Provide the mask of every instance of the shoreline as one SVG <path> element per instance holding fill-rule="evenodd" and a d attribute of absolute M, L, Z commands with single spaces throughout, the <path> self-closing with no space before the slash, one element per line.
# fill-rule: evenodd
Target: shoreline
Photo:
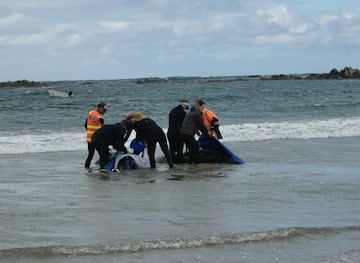
<path fill-rule="evenodd" d="M 212 76 L 206 77 L 196 76 L 183 76 L 161 77 L 151 77 L 128 79 L 129 81 L 133 81 L 137 84 L 149 84 L 172 83 L 179 83 L 191 81 L 196 81 L 204 83 L 211 83 L 232 82 L 241 81 L 258 80 L 262 81 L 275 80 L 332 80 L 357 79 L 360 79 L 360 69 L 354 69 L 351 67 L 344 67 L 341 71 L 334 68 L 328 73 L 313 73 L 291 74 L 283 74 L 261 75 L 250 75 L 228 76 Z M 24 79 L 14 81 L 0 82 L 0 88 L 34 87 L 45 87 L 50 86 L 49 83 L 55 81 L 31 81 Z M 81 80 L 72 80 L 75 81 L 83 81 Z M 85 84 L 87 82 L 83 80 Z"/>

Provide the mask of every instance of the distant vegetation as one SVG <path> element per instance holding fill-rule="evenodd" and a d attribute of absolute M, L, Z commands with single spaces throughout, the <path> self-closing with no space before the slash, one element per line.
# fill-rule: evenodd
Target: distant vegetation
<path fill-rule="evenodd" d="M 20 87 L 44 87 L 48 86 L 48 84 L 43 82 L 37 82 L 25 80 L 20 80 L 16 81 L 13 82 L 11 81 L 5 82 L 0 82 L 0 87 L 7 87 L 11 88 Z"/>
<path fill-rule="evenodd" d="M 233 76 L 207 77 L 183 77 L 155 78 L 140 78 L 136 80 L 137 84 L 165 83 L 172 82 L 178 82 L 195 81 L 208 83 L 227 82 L 241 81 L 252 80 L 313 80 L 348 79 L 360 79 L 360 70 L 349 67 L 346 67 L 340 71 L 335 68 L 328 73 L 322 73 L 318 74 L 314 73 L 304 74 L 290 74 L 268 75 L 265 76 L 263 75 Z"/>
<path fill-rule="evenodd" d="M 314 80 L 321 79 L 319 80 L 328 79 L 360 79 L 360 70 L 358 69 L 354 69 L 350 67 L 345 67 L 344 69 L 340 70 L 340 71 L 335 68 L 330 71 L 329 73 L 315 74 L 290 75 L 286 75 L 282 74 L 278 75 L 274 75 L 267 77 L 261 77 L 261 79 L 268 80 L 278 80 L 305 79 Z"/>
<path fill-rule="evenodd" d="M 236 76 L 205 77 L 188 77 L 184 76 L 163 78 L 156 77 L 150 78 L 143 78 L 135 79 L 136 84 L 167 83 L 178 83 L 191 81 L 195 81 L 207 83 L 228 82 L 240 81 L 253 80 L 324 80 L 339 79 L 337 80 L 346 79 L 360 79 L 360 69 L 354 69 L 351 67 L 346 67 L 340 71 L 335 68 L 328 73 L 322 73 L 318 74 L 314 73 L 304 74 L 289 74 L 267 75 L 268 76 L 260 75 Z M 0 82 L 0 88 L 5 87 L 9 88 L 22 87 L 45 87 L 49 85 L 45 82 L 39 82 L 24 80 L 13 81 L 4 82 Z M 85 84 L 92 84 L 92 82 L 88 82 L 90 83 Z"/>

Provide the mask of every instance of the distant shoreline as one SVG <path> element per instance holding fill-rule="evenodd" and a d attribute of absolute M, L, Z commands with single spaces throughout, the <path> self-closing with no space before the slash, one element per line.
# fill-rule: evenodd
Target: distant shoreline
<path fill-rule="evenodd" d="M 16 80 L 18 81 L 14 81 L 0 82 L 0 88 L 9 88 L 26 87 L 45 87 L 49 85 L 45 82 L 39 82 L 24 80 Z"/>
<path fill-rule="evenodd" d="M 150 78 L 140 78 L 135 80 L 137 84 L 159 83 L 174 82 L 178 82 L 185 81 L 190 79 L 195 80 L 199 80 L 199 82 L 213 83 L 220 82 L 233 82 L 237 81 L 260 80 L 323 80 L 331 80 L 354 79 L 360 79 L 360 70 L 349 67 L 345 67 L 345 68 L 339 71 L 334 68 L 328 73 L 320 73 L 298 74 L 288 74 L 266 75 L 258 75 L 236 76 L 230 76 L 208 77 L 178 77 L 160 78 L 156 77 Z"/>
<path fill-rule="evenodd" d="M 208 83 L 227 82 L 243 81 L 252 80 L 332 80 L 355 79 L 360 79 L 360 70 L 349 67 L 346 67 L 340 71 L 335 68 L 328 73 L 320 73 L 298 74 L 286 74 L 264 75 L 225 76 L 211 77 L 188 77 L 184 76 L 163 78 L 157 77 L 139 78 L 133 80 L 138 84 L 160 83 L 175 82 L 184 82 L 190 80 L 197 80 L 200 82 Z M 0 88 L 32 87 L 46 87 L 50 85 L 46 82 L 39 82 L 24 80 L 0 82 Z"/>

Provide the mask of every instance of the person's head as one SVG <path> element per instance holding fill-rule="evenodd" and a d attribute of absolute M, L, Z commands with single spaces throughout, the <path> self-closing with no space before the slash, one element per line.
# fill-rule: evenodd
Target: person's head
<path fill-rule="evenodd" d="M 127 120 L 132 124 L 136 122 L 140 121 L 146 118 L 147 117 L 140 112 L 129 112 L 126 117 Z"/>
<path fill-rule="evenodd" d="M 206 104 L 205 101 L 204 101 L 201 99 L 199 99 L 199 106 L 202 106 Z"/>
<path fill-rule="evenodd" d="M 120 123 L 122 127 L 124 127 L 128 132 L 131 128 L 131 124 L 130 120 L 124 119 L 123 118 Z"/>
<path fill-rule="evenodd" d="M 194 101 L 194 105 L 196 108 L 197 109 L 201 111 L 205 106 L 205 101 L 201 100 L 203 99 L 198 98 Z"/>
<path fill-rule="evenodd" d="M 179 100 L 180 104 L 183 109 L 189 109 L 189 107 L 188 100 L 183 98 L 184 99 L 181 99 Z"/>
<path fill-rule="evenodd" d="M 108 109 L 108 107 L 106 103 L 102 102 L 97 105 L 97 110 L 102 114 L 104 114 Z"/>

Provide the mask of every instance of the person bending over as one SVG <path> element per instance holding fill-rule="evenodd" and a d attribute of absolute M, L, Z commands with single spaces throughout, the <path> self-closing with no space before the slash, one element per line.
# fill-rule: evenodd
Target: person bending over
<path fill-rule="evenodd" d="M 121 152 L 127 153 L 127 149 L 124 145 L 127 139 L 127 131 L 123 122 L 120 123 L 105 125 L 99 129 L 93 134 L 92 139 L 94 146 L 100 157 L 100 169 L 104 169 L 105 165 L 110 161 L 109 156 L 109 145 L 112 145 L 114 149 L 118 151 L 118 152 L 123 151 Z"/>
<path fill-rule="evenodd" d="M 200 111 L 193 106 L 189 112 L 186 115 L 181 127 L 180 133 L 182 139 L 186 145 L 189 151 L 188 160 L 189 164 L 198 162 L 199 145 L 197 139 L 196 141 L 195 136 L 200 130 L 203 135 L 211 136 L 211 132 L 207 130 L 202 120 Z"/>
<path fill-rule="evenodd" d="M 155 153 L 156 148 L 156 144 L 159 143 L 160 147 L 166 158 L 170 168 L 174 167 L 172 158 L 168 148 L 166 137 L 164 132 L 161 127 L 156 124 L 156 122 L 139 112 L 131 112 L 127 114 L 127 119 L 131 124 L 131 128 L 136 131 L 136 141 L 144 141 L 147 145 L 147 151 L 150 163 L 151 168 L 156 168 Z"/>

